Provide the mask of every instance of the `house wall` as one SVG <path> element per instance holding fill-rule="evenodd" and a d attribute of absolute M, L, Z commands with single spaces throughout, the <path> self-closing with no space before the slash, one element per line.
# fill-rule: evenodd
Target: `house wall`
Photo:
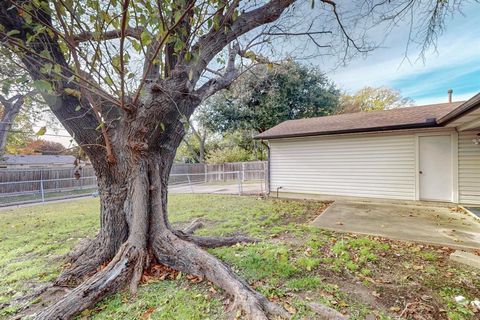
<path fill-rule="evenodd" d="M 418 157 L 417 142 L 419 136 L 434 134 L 453 134 L 452 154 L 454 158 L 453 189 L 455 203 L 458 187 L 458 202 L 464 204 L 480 204 L 480 145 L 475 145 L 472 140 L 478 132 L 460 132 L 457 136 L 452 128 L 441 128 L 382 133 L 343 135 L 278 139 L 270 140 L 270 191 L 274 194 L 278 191 L 282 194 L 300 195 L 304 194 L 351 197 L 361 197 L 406 200 L 419 200 L 418 187 L 418 168 L 416 164 Z M 458 138 L 458 159 L 456 151 Z M 458 182 L 457 179 L 457 162 L 458 164 Z"/>
<path fill-rule="evenodd" d="M 463 132 L 460 132 L 458 136 L 458 178 L 459 202 L 463 204 L 480 204 L 480 145 L 475 145 L 472 141 L 473 139 L 479 137 L 477 135 L 480 131 L 467 131 Z"/>
<path fill-rule="evenodd" d="M 415 200 L 416 194 L 416 140 L 415 133 L 411 132 L 403 134 L 385 134 L 311 137 L 284 139 L 277 139 L 269 141 L 270 147 L 271 192 L 275 192 L 281 186 L 280 192 L 360 197 L 383 198 L 406 200 Z"/>

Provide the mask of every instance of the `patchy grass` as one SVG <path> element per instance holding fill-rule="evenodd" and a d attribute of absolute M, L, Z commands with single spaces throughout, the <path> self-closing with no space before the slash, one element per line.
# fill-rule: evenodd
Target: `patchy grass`
<path fill-rule="evenodd" d="M 293 319 L 315 319 L 311 303 L 324 303 L 356 319 L 364 319 L 369 315 L 381 319 L 393 319 L 401 315 L 407 318 L 442 319 L 475 319 L 480 316 L 470 307 L 455 302 L 454 297 L 460 295 L 469 300 L 480 298 L 480 276 L 478 272 L 448 261 L 449 249 L 364 236 L 335 233 L 308 226 L 308 222 L 322 212 L 327 204 L 311 201 L 293 201 L 247 197 L 211 195 L 172 195 L 169 201 L 171 221 L 175 226 L 182 227 L 195 218 L 201 218 L 207 226 L 197 234 L 223 235 L 246 234 L 260 238 L 262 242 L 255 244 L 241 244 L 228 248 L 219 248 L 209 251 L 228 263 L 253 286 L 272 300 L 282 304 L 292 315 Z M 98 227 L 98 199 L 84 199 L 67 202 L 41 205 L 0 211 L 0 305 L 32 291 L 36 286 L 54 279 L 63 266 L 59 257 L 67 252 L 83 237 L 94 235 Z M 80 319 L 227 319 L 235 317 L 229 308 L 231 303 L 220 290 L 206 281 L 198 283 L 181 274 L 174 280 L 152 279 L 139 287 L 138 296 L 134 298 L 125 292 L 114 295 L 81 315 Z M 4 304 L 0 317 L 5 318 L 16 312 L 16 307 Z"/>

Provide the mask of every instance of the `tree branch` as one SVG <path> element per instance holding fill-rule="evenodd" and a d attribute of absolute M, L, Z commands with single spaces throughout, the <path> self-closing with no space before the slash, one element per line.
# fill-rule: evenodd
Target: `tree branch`
<path fill-rule="evenodd" d="M 29 73 L 33 80 L 39 80 L 46 81 L 52 85 L 54 93 L 42 93 L 51 110 L 79 144 L 97 144 L 102 141 L 102 136 L 96 129 L 100 124 L 92 113 L 86 113 L 78 119 L 77 107 L 83 105 L 80 98 L 70 94 L 66 94 L 64 90 L 68 88 L 79 91 L 79 85 L 75 82 L 70 82 L 66 80 L 76 75 L 70 68 L 64 57 L 56 36 L 46 32 L 38 34 L 36 41 L 27 43 L 27 35 L 37 33 L 33 29 L 28 27 L 18 8 L 11 8 L 11 1 L 2 1 L 0 5 L 0 22 L 4 27 L 3 36 L 13 30 L 21 32 L 6 38 L 6 45 L 20 53 L 22 64 Z M 51 17 L 47 12 L 34 6 L 30 13 L 34 24 L 45 25 L 50 29 L 52 24 Z M 61 71 L 60 78 L 40 72 L 47 59 L 60 66 Z M 93 157 L 105 154 L 103 149 L 98 154 L 88 153 Z M 43 52 L 47 52 L 50 57 L 46 58 Z"/>
<path fill-rule="evenodd" d="M 128 14 L 128 8 L 131 0 L 125 0 L 123 4 L 122 9 L 121 32 L 119 53 L 120 59 L 120 68 L 119 72 L 120 76 L 121 95 L 121 99 L 120 101 L 122 109 L 125 109 L 125 67 L 124 50 L 124 46 L 126 33 Z"/>
<path fill-rule="evenodd" d="M 133 28 L 125 28 L 123 36 L 122 34 L 122 30 L 110 30 L 103 33 L 99 35 L 95 35 L 91 32 L 83 32 L 78 34 L 73 37 L 73 39 L 76 43 L 80 43 L 92 40 L 101 41 L 105 41 L 122 38 L 123 37 L 129 37 L 139 39 L 141 34 L 144 29 L 143 27 L 137 27 Z"/>
<path fill-rule="evenodd" d="M 237 43 L 229 48 L 229 56 L 226 69 L 224 74 L 218 77 L 211 79 L 204 84 L 198 89 L 195 91 L 195 95 L 202 101 L 209 97 L 220 90 L 224 89 L 229 87 L 236 78 L 240 75 L 240 71 L 235 67 L 235 59 L 237 55 L 241 52 L 239 45 Z"/>
<path fill-rule="evenodd" d="M 199 39 L 197 43 L 192 48 L 192 52 L 196 52 L 200 54 L 199 62 L 193 67 L 193 83 L 196 83 L 205 69 L 214 57 L 223 50 L 225 46 L 242 35 L 260 26 L 277 20 L 285 10 L 295 2 L 295 0 L 270 0 L 269 2 L 257 8 L 242 14 L 233 22 L 231 22 L 231 16 L 224 19 L 230 19 L 227 26 L 218 30 L 213 29 Z"/>

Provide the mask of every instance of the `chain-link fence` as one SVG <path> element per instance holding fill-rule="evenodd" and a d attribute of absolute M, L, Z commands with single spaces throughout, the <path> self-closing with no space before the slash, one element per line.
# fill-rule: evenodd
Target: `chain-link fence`
<path fill-rule="evenodd" d="M 0 170 L 0 206 L 48 201 L 79 197 L 93 194 L 97 192 L 97 182 L 96 178 L 93 174 L 93 170 L 85 172 L 88 176 L 80 176 L 78 179 L 74 177 L 74 169 L 46 169 L 24 170 Z"/>
<path fill-rule="evenodd" d="M 74 178 L 74 168 L 4 169 L 0 170 L 0 206 L 6 206 L 72 198 L 86 196 L 97 196 L 97 180 L 91 167 L 82 169 L 79 179 Z M 205 193 L 228 194 L 262 194 L 267 192 L 267 166 L 265 162 L 254 162 L 215 164 L 180 164 L 173 167 L 169 182 L 169 193 Z"/>
<path fill-rule="evenodd" d="M 264 170 L 250 170 L 248 171 L 224 171 L 201 173 L 171 174 L 169 182 L 169 193 L 205 193 L 228 194 L 264 194 L 266 191 L 266 174 Z"/>

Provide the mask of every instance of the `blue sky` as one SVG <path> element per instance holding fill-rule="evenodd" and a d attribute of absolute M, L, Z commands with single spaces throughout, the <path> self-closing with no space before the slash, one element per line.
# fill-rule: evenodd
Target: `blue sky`
<path fill-rule="evenodd" d="M 454 89 L 454 100 L 464 100 L 469 98 L 480 91 L 480 23 L 478 19 L 480 15 L 480 4 L 467 4 L 463 9 L 463 14 L 457 14 L 447 20 L 447 29 L 439 38 L 436 52 L 433 48 L 425 55 L 425 60 L 419 59 L 419 51 L 412 47 L 406 61 L 404 55 L 406 46 L 407 28 L 401 26 L 390 35 L 382 48 L 376 50 L 365 58 L 361 57 L 355 59 L 345 66 L 326 72 L 335 81 L 340 88 L 349 92 L 353 92 L 365 86 L 387 86 L 397 89 L 405 96 L 413 98 L 417 105 L 442 102 L 446 101 L 448 88 Z"/>

